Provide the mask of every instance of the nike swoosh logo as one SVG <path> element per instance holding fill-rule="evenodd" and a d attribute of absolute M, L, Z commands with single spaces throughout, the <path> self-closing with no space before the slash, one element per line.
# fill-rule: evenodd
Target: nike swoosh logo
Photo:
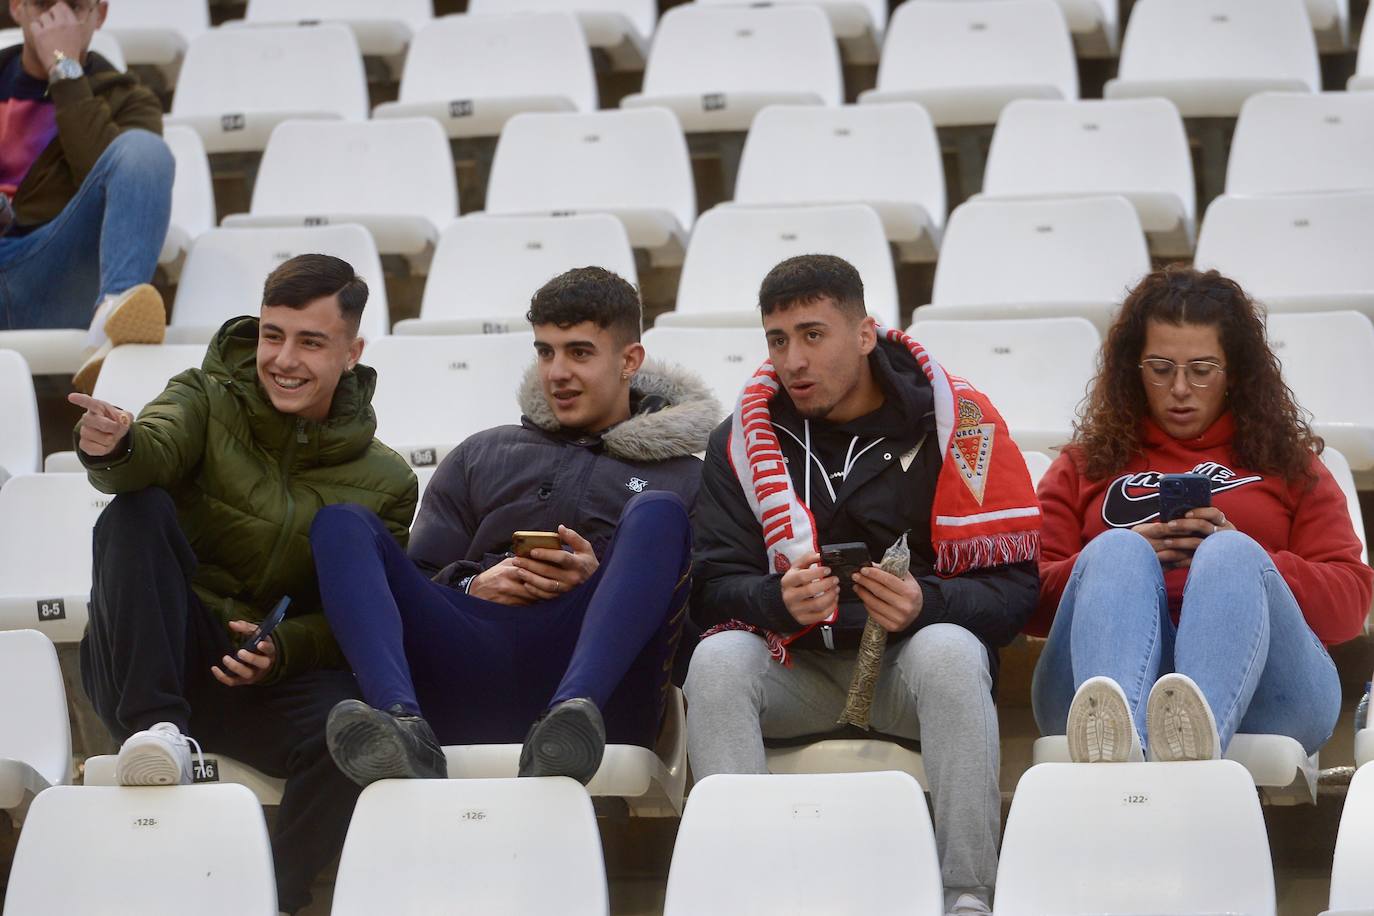
<path fill-rule="evenodd" d="M 1109 488 L 1103 502 L 1101 514 L 1105 525 L 1116 528 L 1130 528 L 1157 519 L 1159 515 L 1159 497 L 1156 483 L 1152 491 L 1139 495 L 1132 495 L 1127 489 L 1129 482 L 1137 474 L 1127 474 L 1117 479 Z M 1214 495 L 1264 480 L 1259 474 L 1247 477 L 1223 481 L 1211 481 L 1210 492 Z"/>

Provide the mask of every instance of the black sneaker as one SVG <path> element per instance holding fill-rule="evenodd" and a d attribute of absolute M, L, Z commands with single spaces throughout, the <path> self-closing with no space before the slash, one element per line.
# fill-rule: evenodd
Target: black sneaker
<path fill-rule="evenodd" d="M 547 711 L 534 723 L 526 737 L 519 760 L 519 776 L 567 776 L 587 785 L 599 768 L 604 755 L 606 740 L 602 716 L 594 703 L 588 698 L 574 698 L 562 702 Z"/>
<path fill-rule="evenodd" d="M 352 780 L 364 787 L 380 779 L 395 778 L 448 778 L 446 757 L 431 728 L 423 718 L 405 713 L 402 707 L 395 706 L 386 711 L 377 710 L 359 700 L 343 700 L 331 710 L 327 724 L 327 746 L 339 769 Z"/>

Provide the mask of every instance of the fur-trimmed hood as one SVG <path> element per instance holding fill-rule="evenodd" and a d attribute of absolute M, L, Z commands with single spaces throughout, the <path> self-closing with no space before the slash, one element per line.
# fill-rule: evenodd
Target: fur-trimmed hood
<path fill-rule="evenodd" d="M 724 416 L 724 410 L 704 382 L 693 372 L 678 365 L 650 359 L 646 361 L 631 381 L 631 397 L 637 413 L 600 435 L 606 453 L 625 460 L 651 462 L 693 455 L 705 450 L 711 432 Z M 537 428 L 556 433 L 561 427 L 542 393 L 536 366 L 531 366 L 524 377 L 518 395 L 519 404 L 526 420 Z"/>

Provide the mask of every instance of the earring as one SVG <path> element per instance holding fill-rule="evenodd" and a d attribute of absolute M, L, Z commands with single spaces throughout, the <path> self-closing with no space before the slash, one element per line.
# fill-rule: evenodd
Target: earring
<path fill-rule="evenodd" d="M 629 372 L 625 372 L 621 374 L 622 381 L 629 380 L 630 376 Z"/>

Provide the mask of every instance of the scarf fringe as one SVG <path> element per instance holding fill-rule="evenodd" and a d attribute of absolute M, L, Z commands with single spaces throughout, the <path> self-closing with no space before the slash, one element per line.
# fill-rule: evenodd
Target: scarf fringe
<path fill-rule="evenodd" d="M 1008 532 L 994 535 L 939 541 L 937 551 L 937 572 L 944 577 L 956 576 L 973 569 L 1024 562 L 1038 561 L 1040 554 L 1040 531 L 1035 530 Z"/>
<path fill-rule="evenodd" d="M 701 634 L 700 639 L 704 640 L 708 637 L 722 632 L 737 631 L 747 632 L 763 637 L 772 659 L 788 669 L 792 666 L 792 659 L 787 646 L 788 640 L 779 634 L 736 619 L 732 619 L 710 628 Z"/>

